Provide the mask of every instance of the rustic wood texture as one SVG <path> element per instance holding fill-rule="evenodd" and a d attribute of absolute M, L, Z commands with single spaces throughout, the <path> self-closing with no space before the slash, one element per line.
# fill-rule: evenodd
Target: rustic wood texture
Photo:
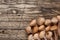
<path fill-rule="evenodd" d="M 27 40 L 27 35 L 25 29 L 29 24 L 29 23 L 31 20 L 36 18 L 40 16 L 44 16 L 46 18 L 50 18 L 57 15 L 60 15 L 60 0 L 0 0 L 0 40 Z M 12 10 L 17 10 L 17 13 L 12 13 Z"/>

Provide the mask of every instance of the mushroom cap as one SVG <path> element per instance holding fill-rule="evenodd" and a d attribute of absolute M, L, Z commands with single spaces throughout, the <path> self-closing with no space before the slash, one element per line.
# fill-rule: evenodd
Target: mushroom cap
<path fill-rule="evenodd" d="M 51 38 L 53 34 L 52 32 L 48 31 L 46 34 L 46 38 L 51 39 Z"/>
<path fill-rule="evenodd" d="M 57 24 L 58 21 L 57 17 L 53 17 L 51 20 L 52 23 Z"/>
<path fill-rule="evenodd" d="M 50 19 L 46 19 L 45 24 L 45 25 L 49 25 L 51 22 L 51 20 Z"/>
<path fill-rule="evenodd" d="M 39 32 L 40 30 L 44 30 L 45 28 L 44 24 L 43 26 L 42 24 L 39 28 Z"/>
<path fill-rule="evenodd" d="M 40 25 L 44 24 L 45 20 L 45 18 L 41 17 L 37 19 L 37 24 Z"/>
<path fill-rule="evenodd" d="M 28 40 L 34 40 L 33 37 L 33 35 L 31 33 L 28 37 Z"/>
<path fill-rule="evenodd" d="M 34 26 L 32 30 L 34 34 L 35 33 L 38 32 L 38 28 L 39 29 L 37 25 L 35 26 Z"/>
<path fill-rule="evenodd" d="M 39 35 L 40 38 L 44 38 L 45 36 L 45 31 L 41 31 Z"/>
<path fill-rule="evenodd" d="M 60 16 L 57 16 L 57 18 L 60 22 Z"/>
<path fill-rule="evenodd" d="M 30 26 L 29 25 L 26 29 L 26 31 L 28 34 L 32 33 L 32 30 Z"/>
<path fill-rule="evenodd" d="M 36 19 L 35 19 L 31 21 L 30 24 L 31 27 L 36 25 Z"/>
<path fill-rule="evenodd" d="M 45 29 L 45 31 L 49 31 L 51 26 L 47 26 Z"/>
<path fill-rule="evenodd" d="M 56 25 L 53 26 L 49 29 L 53 31 L 58 29 L 58 26 Z"/>
<path fill-rule="evenodd" d="M 38 40 L 39 38 L 39 36 L 37 32 L 36 34 L 34 34 L 33 38 Z"/>

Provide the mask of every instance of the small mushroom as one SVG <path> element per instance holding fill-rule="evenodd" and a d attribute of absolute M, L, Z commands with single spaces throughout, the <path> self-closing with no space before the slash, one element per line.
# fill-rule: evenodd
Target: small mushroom
<path fill-rule="evenodd" d="M 44 27 L 46 26 L 42 25 L 39 27 L 39 31 L 44 30 L 46 28 Z"/>
<path fill-rule="evenodd" d="M 36 40 L 40 40 L 38 33 L 34 34 L 33 38 Z"/>
<path fill-rule="evenodd" d="M 49 31 L 51 26 L 47 26 L 45 29 L 45 31 Z"/>
<path fill-rule="evenodd" d="M 37 25 L 32 28 L 33 33 L 34 33 L 38 32 L 38 28 L 39 29 Z"/>
<path fill-rule="evenodd" d="M 30 26 L 29 25 L 26 29 L 26 31 L 28 34 L 32 33 L 32 30 Z"/>
<path fill-rule="evenodd" d="M 46 19 L 45 24 L 46 25 L 50 25 L 51 21 L 50 19 Z"/>
<path fill-rule="evenodd" d="M 41 31 L 39 35 L 39 38 L 42 39 L 47 40 L 47 38 L 45 36 L 45 31 Z"/>
<path fill-rule="evenodd" d="M 60 37 L 60 21 L 58 24 L 58 34 Z"/>
<path fill-rule="evenodd" d="M 31 27 L 36 25 L 36 19 L 35 19 L 31 21 L 30 25 Z"/>
<path fill-rule="evenodd" d="M 45 36 L 45 31 L 41 31 L 39 35 L 40 38 L 44 38 Z"/>
<path fill-rule="evenodd" d="M 52 23 L 57 24 L 58 21 L 57 17 L 53 17 L 51 20 Z"/>
<path fill-rule="evenodd" d="M 56 25 L 52 26 L 51 26 L 50 30 L 52 30 L 53 31 L 58 29 L 58 26 Z"/>
<path fill-rule="evenodd" d="M 44 24 L 45 20 L 45 18 L 41 17 L 37 19 L 37 24 L 40 25 Z"/>
<path fill-rule="evenodd" d="M 28 37 L 28 40 L 34 40 L 33 35 L 31 33 Z"/>
<path fill-rule="evenodd" d="M 57 16 L 57 18 L 60 22 L 60 16 Z"/>
<path fill-rule="evenodd" d="M 46 38 L 49 39 L 51 39 L 53 34 L 52 32 L 48 31 L 46 34 Z"/>

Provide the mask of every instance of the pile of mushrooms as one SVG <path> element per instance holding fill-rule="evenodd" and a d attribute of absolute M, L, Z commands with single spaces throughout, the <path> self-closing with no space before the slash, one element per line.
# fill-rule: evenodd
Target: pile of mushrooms
<path fill-rule="evenodd" d="M 58 36 L 60 36 L 60 26 L 59 28 L 60 20 L 60 16 L 56 16 L 54 17 L 50 18 L 52 19 L 47 19 L 43 17 L 40 17 L 31 21 L 29 25 L 26 29 L 26 31 L 28 35 L 28 40 L 58 40 Z"/>

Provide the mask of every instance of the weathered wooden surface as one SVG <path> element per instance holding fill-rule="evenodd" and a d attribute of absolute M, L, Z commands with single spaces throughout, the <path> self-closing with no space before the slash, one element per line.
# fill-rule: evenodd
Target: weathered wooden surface
<path fill-rule="evenodd" d="M 27 35 L 25 29 L 28 25 L 31 20 L 40 16 L 44 16 L 46 18 L 50 18 L 57 15 L 60 15 L 60 0 L 0 0 L 0 40 L 27 40 Z M 12 10 L 17 10 L 17 13 L 12 13 Z"/>

